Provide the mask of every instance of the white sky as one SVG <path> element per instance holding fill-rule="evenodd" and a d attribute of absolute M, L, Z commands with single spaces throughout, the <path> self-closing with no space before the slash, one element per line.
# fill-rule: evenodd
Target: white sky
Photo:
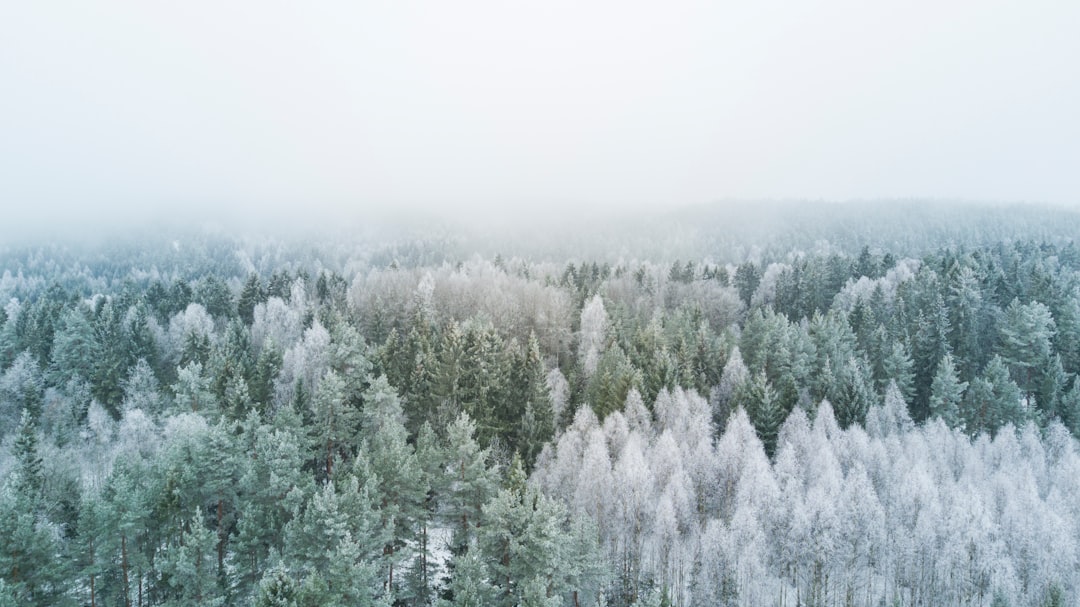
<path fill-rule="evenodd" d="M 461 211 L 611 209 L 699 203 L 725 198 L 833 199 L 917 197 L 1080 202 L 1080 1 L 977 1 L 653 1 L 475 0 L 303 2 L 257 1 L 32 1 L 0 2 L 0 220 L 8 224 L 173 215 L 294 216 L 301 212 L 452 209 Z"/>

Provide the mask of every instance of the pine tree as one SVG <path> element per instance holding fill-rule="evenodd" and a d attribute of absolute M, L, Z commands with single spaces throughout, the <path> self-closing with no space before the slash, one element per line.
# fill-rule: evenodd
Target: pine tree
<path fill-rule="evenodd" d="M 42 497 L 42 492 L 44 484 L 43 461 L 38 448 L 38 433 L 36 425 L 28 410 L 24 408 L 13 446 L 13 451 L 17 464 L 16 490 L 27 499 L 29 504 L 37 504 Z"/>
<path fill-rule="evenodd" d="M 94 331 L 84 306 L 79 306 L 64 312 L 54 338 L 52 361 L 48 370 L 54 384 L 61 385 L 77 377 L 87 379 L 91 376 L 94 357 Z"/>
<path fill-rule="evenodd" d="M 179 411 L 201 413 L 207 415 L 215 415 L 220 408 L 216 397 L 211 390 L 212 386 L 211 379 L 204 374 L 202 365 L 197 362 L 192 362 L 179 369 L 177 375 L 177 381 L 173 386 L 176 407 Z"/>
<path fill-rule="evenodd" d="M 255 435 L 246 441 L 247 447 L 238 454 L 238 473 L 237 490 L 240 496 L 237 515 L 236 534 L 232 541 L 239 573 L 239 594 L 256 583 L 264 566 L 274 552 L 280 553 L 284 550 L 283 529 L 313 489 L 311 476 L 302 469 L 306 457 L 302 439 L 291 429 L 277 428 L 267 425 L 259 425 L 250 431 Z"/>
<path fill-rule="evenodd" d="M 253 607 L 297 607 L 296 596 L 298 592 L 297 585 L 283 565 L 279 564 L 266 570 L 258 585 L 257 592 L 253 601 Z"/>
<path fill-rule="evenodd" d="M 5 587 L 4 592 L 19 605 L 69 605 L 67 596 L 72 575 L 67 569 L 68 562 L 61 558 L 63 553 L 59 528 L 43 516 L 40 507 L 31 496 L 24 496 L 21 490 L 9 484 L 0 485 L 0 581 Z"/>
<path fill-rule="evenodd" d="M 452 565 L 454 572 L 449 585 L 450 600 L 439 600 L 439 607 L 487 607 L 493 604 L 496 589 L 488 582 L 489 577 L 485 564 L 485 560 L 481 557 L 478 549 L 470 549 L 453 558 Z"/>
<path fill-rule="evenodd" d="M 909 354 L 905 345 L 902 341 L 897 340 L 892 343 L 883 362 L 883 379 L 886 386 L 891 382 L 895 382 L 903 398 L 908 401 L 914 397 L 914 363 Z"/>
<path fill-rule="evenodd" d="M 264 345 L 256 361 L 253 376 L 248 384 L 250 399 L 261 412 L 265 413 L 272 401 L 274 386 L 283 362 L 283 354 L 279 347 L 272 340 L 268 340 Z"/>
<path fill-rule="evenodd" d="M 554 418 L 547 383 L 547 375 L 540 353 L 539 342 L 533 333 L 524 352 L 516 358 L 511 383 L 514 393 L 513 398 L 522 404 L 520 419 L 504 419 L 503 425 L 512 429 L 520 425 L 516 447 L 523 457 L 527 470 L 531 468 L 544 443 L 551 439 L 554 434 Z"/>
<path fill-rule="evenodd" d="M 355 558 L 368 562 L 376 561 L 381 555 L 386 539 L 378 506 L 379 497 L 371 486 L 361 485 L 356 477 L 347 475 L 339 485 L 331 480 L 310 496 L 304 507 L 293 514 L 293 518 L 285 527 L 285 557 L 292 567 L 303 572 L 328 572 L 338 554 L 339 545 L 346 541 L 356 544 L 359 550 Z"/>
<path fill-rule="evenodd" d="M 29 412 L 32 419 L 36 420 L 40 418 L 42 411 L 44 385 L 38 363 L 29 352 L 24 351 L 17 356 L 12 364 L 0 377 L 0 436 L 16 427 L 24 409 Z"/>
<path fill-rule="evenodd" d="M 973 435 L 981 431 L 987 431 L 994 435 L 1000 427 L 1010 423 L 1017 427 L 1022 425 L 1025 415 L 1021 405 L 1022 396 L 1019 388 L 1010 378 L 1008 368 L 1002 359 L 995 355 L 987 365 L 980 376 L 973 379 L 965 395 L 962 414 L 967 432 Z"/>
<path fill-rule="evenodd" d="M 1035 402 L 1043 418 L 1049 420 L 1060 416 L 1060 400 L 1069 379 L 1064 371 L 1061 356 L 1055 353 L 1050 358 L 1045 364 L 1040 367 L 1037 373 L 1037 382 L 1035 388 Z"/>
<path fill-rule="evenodd" d="M 960 382 L 951 354 L 947 353 L 939 364 L 932 383 L 930 401 L 930 415 L 939 417 L 951 428 L 960 427 L 962 420 L 960 413 L 960 407 L 968 382 Z"/>
<path fill-rule="evenodd" d="M 760 270 L 757 265 L 750 261 L 746 261 L 737 267 L 733 283 L 745 305 L 750 306 L 752 297 L 761 281 L 762 275 Z"/>
<path fill-rule="evenodd" d="M 427 605 L 431 604 L 439 569 L 431 535 L 439 505 L 439 498 L 446 493 L 448 479 L 445 474 L 446 456 L 445 450 L 429 421 L 424 423 L 417 434 L 415 454 L 421 474 L 420 486 L 427 488 L 417 515 L 417 529 L 414 565 L 407 570 L 402 594 L 410 598 L 412 605 Z"/>
<path fill-rule="evenodd" d="M 164 604 L 170 606 L 190 605 L 195 606 L 218 606 L 224 604 L 224 598 L 217 583 L 216 566 L 214 558 L 215 534 L 205 526 L 203 512 L 197 508 L 185 523 L 184 530 L 178 543 L 167 547 L 163 554 L 159 555 L 156 563 L 168 588 L 168 594 Z"/>
<path fill-rule="evenodd" d="M 948 352 L 948 337 L 949 330 L 947 310 L 939 294 L 928 314 L 926 314 L 920 309 L 917 316 L 912 357 L 914 365 L 914 393 L 911 403 L 912 418 L 916 421 L 921 421 L 934 414 L 930 406 L 933 379 L 942 360 Z"/>
<path fill-rule="evenodd" d="M 484 525 L 479 528 L 477 545 L 487 564 L 491 583 L 495 588 L 494 605 L 510 607 L 539 599 L 547 600 L 549 588 L 561 593 L 568 590 L 566 563 L 563 558 L 568 535 L 564 527 L 567 514 L 563 505 L 527 486 L 519 458 L 511 466 L 509 487 L 500 491 L 484 508 Z M 541 578 L 544 590 L 539 597 L 531 586 L 535 578 Z"/>
<path fill-rule="evenodd" d="M 437 427 L 446 427 L 463 411 L 460 385 L 462 380 L 464 352 L 463 336 L 459 325 L 452 320 L 443 331 L 437 352 L 433 376 L 432 395 L 436 407 L 434 419 Z"/>
<path fill-rule="evenodd" d="M 1000 327 L 1001 355 L 1004 361 L 1009 365 L 1013 378 L 1026 394 L 1031 395 L 1036 392 L 1038 375 L 1036 369 L 1050 362 L 1052 349 L 1051 341 L 1057 331 L 1053 319 L 1048 307 L 1037 301 L 1025 305 L 1014 299 L 1005 310 L 1004 318 Z"/>
<path fill-rule="evenodd" d="M 734 398 L 737 405 L 745 409 L 758 435 L 765 447 L 766 453 L 771 457 L 775 451 L 778 432 L 786 416 L 780 405 L 775 392 L 763 371 L 754 375 L 753 379 L 743 384 L 741 389 Z"/>
<path fill-rule="evenodd" d="M 104 517 L 108 535 L 102 538 L 102 556 L 115 564 L 111 574 L 119 577 L 119 585 L 114 588 L 113 604 L 122 602 L 125 607 L 132 607 L 137 596 L 142 573 L 149 564 L 139 548 L 148 530 L 147 522 L 150 515 L 150 487 L 145 486 L 146 468 L 138 461 L 120 460 L 116 464 L 103 491 Z M 119 564 L 119 572 L 114 568 Z"/>
<path fill-rule="evenodd" d="M 254 321 L 254 310 L 257 305 L 266 301 L 267 295 L 264 289 L 259 276 L 257 273 L 251 273 L 249 276 L 242 289 L 237 304 L 237 309 L 240 320 L 249 327 Z"/>
<path fill-rule="evenodd" d="M 318 391 L 311 403 L 312 424 L 311 429 L 313 438 L 318 450 L 325 478 L 332 478 L 334 465 L 343 449 L 352 444 L 356 436 L 360 419 L 360 412 L 346 401 L 346 382 L 335 370 L 328 370 L 319 383 Z"/>
<path fill-rule="evenodd" d="M 399 553 L 414 543 L 418 533 L 419 523 L 429 488 L 425 483 L 425 475 L 417 459 L 413 445 L 408 443 L 402 407 L 396 393 L 383 375 L 372 382 L 364 397 L 362 447 L 353 470 L 361 482 L 370 482 L 380 499 L 380 512 L 387 539 L 382 551 L 386 570 L 386 587 L 395 590 L 395 571 L 405 555 Z"/>
<path fill-rule="evenodd" d="M 447 429 L 447 465 L 446 469 L 448 491 L 444 501 L 446 517 L 454 532 L 450 550 L 456 555 L 463 555 L 475 529 L 481 522 L 481 509 L 495 490 L 496 470 L 489 465 L 490 453 L 488 449 L 481 449 L 475 438 L 475 426 L 467 414 L 463 413 Z"/>
<path fill-rule="evenodd" d="M 868 366 L 862 358 L 850 358 L 836 370 L 836 375 L 831 388 L 824 397 L 834 404 L 838 421 L 841 427 L 846 429 L 853 424 L 863 425 L 868 410 L 876 400 Z"/>

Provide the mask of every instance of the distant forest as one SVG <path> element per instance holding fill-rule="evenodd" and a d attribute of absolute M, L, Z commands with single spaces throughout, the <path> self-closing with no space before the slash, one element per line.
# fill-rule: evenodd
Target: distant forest
<path fill-rule="evenodd" d="M 247 236 L 195 229 L 98 242 L 7 245 L 0 258 L 0 605 L 500 606 L 757 606 L 1074 605 L 1080 603 L 1080 248 L 1080 213 L 1059 209 L 906 202 L 832 206 L 789 203 L 699 208 L 647 221 L 613 217 L 607 225 L 490 233 L 454 225 L 303 237 Z"/>

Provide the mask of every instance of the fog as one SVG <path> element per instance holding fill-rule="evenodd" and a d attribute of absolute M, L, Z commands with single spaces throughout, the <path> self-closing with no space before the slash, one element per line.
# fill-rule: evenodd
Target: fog
<path fill-rule="evenodd" d="M 8 2 L 0 10 L 0 204 L 4 234 L 76 232 L 157 222 L 316 225 L 327 220 L 428 216 L 512 219 L 631 213 L 725 200 L 933 198 L 1070 204 L 1080 200 L 1080 70 L 1080 4 L 1073 2 L 669 2 L 463 2 L 155 3 Z"/>

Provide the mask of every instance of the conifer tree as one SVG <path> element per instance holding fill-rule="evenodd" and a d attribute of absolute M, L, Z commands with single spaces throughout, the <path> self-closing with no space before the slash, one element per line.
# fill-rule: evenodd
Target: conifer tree
<path fill-rule="evenodd" d="M 360 412 L 346 400 L 347 394 L 346 381 L 333 369 L 327 371 L 319 383 L 318 391 L 311 401 L 312 433 L 325 478 L 332 478 L 335 462 L 339 460 L 342 453 L 355 440 L 360 420 Z"/>
<path fill-rule="evenodd" d="M 939 364 L 932 383 L 930 399 L 930 415 L 939 417 L 951 428 L 960 427 L 962 420 L 959 409 L 968 383 L 960 381 L 951 354 L 947 352 Z"/>
<path fill-rule="evenodd" d="M 177 607 L 189 605 L 203 607 L 219 606 L 224 604 L 224 597 L 217 583 L 215 556 L 215 534 L 205 526 L 203 512 L 197 508 L 184 523 L 184 530 L 178 543 L 168 546 L 158 559 L 156 564 L 160 570 L 165 584 L 168 588 L 164 605 Z"/>
<path fill-rule="evenodd" d="M 297 585 L 283 565 L 279 564 L 266 570 L 258 585 L 257 591 L 253 601 L 253 607 L 298 607 L 296 601 Z"/>
<path fill-rule="evenodd" d="M 249 276 L 242 289 L 237 304 L 237 309 L 239 318 L 245 325 L 250 326 L 254 320 L 254 310 L 257 305 L 266 301 L 267 295 L 258 274 L 253 272 Z"/>
<path fill-rule="evenodd" d="M 895 382 L 898 389 L 905 400 L 910 401 L 914 396 L 915 379 L 914 370 L 914 363 L 903 341 L 897 339 L 890 346 L 882 365 L 883 369 L 882 379 L 886 387 L 891 382 Z"/>
<path fill-rule="evenodd" d="M 364 397 L 362 445 L 353 471 L 362 483 L 369 483 L 380 498 L 379 509 L 387 541 L 382 550 L 386 571 L 386 588 L 395 589 L 395 572 L 403 558 L 400 552 L 415 541 L 429 488 L 425 483 L 426 477 L 417 459 L 413 445 L 408 443 L 402 407 L 396 393 L 383 375 L 372 382 Z"/>
<path fill-rule="evenodd" d="M 489 465 L 490 453 L 488 449 L 481 449 L 475 438 L 475 426 L 466 413 L 462 413 L 447 429 L 447 463 L 446 470 L 448 491 L 444 501 L 446 516 L 454 534 L 451 544 L 451 551 L 456 555 L 463 555 L 477 526 L 481 524 L 481 509 L 496 489 L 496 470 Z"/>
<path fill-rule="evenodd" d="M 36 425 L 28 410 L 24 408 L 12 450 L 17 462 L 16 473 L 16 490 L 26 499 L 28 504 L 35 505 L 42 497 L 42 492 L 44 484 L 43 461 L 38 446 L 38 433 Z"/>
<path fill-rule="evenodd" d="M 764 372 L 760 371 L 749 381 L 743 384 L 742 389 L 735 395 L 735 403 L 745 409 L 758 435 L 765 447 L 766 453 L 771 457 L 775 451 L 778 432 L 786 416 L 773 389 Z"/>

